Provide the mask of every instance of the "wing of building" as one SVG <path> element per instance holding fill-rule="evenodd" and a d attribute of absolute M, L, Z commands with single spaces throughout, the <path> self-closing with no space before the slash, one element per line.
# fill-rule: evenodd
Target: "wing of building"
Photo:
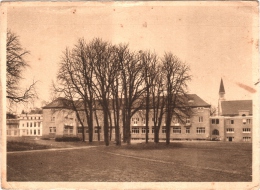
<path fill-rule="evenodd" d="M 212 117 L 210 119 L 211 135 L 212 139 L 223 140 L 221 141 L 248 142 L 252 142 L 252 110 L 253 104 L 252 100 L 226 100 L 224 96 L 225 94 L 224 85 L 222 79 L 221 80 L 219 95 L 218 112 L 218 116 Z"/>
<path fill-rule="evenodd" d="M 43 108 L 43 136 L 49 137 L 72 136 L 76 136 L 81 137 L 83 132 L 88 133 L 87 121 L 84 118 L 84 114 L 82 110 L 81 116 L 84 124 L 84 130 L 77 120 L 76 115 L 70 105 L 70 101 L 63 98 L 59 98 L 44 107 Z M 173 119 L 171 125 L 171 140 L 205 140 L 210 138 L 210 126 L 209 122 L 210 112 L 210 105 L 207 103 L 196 94 L 189 94 L 186 98 L 187 104 L 192 110 L 192 115 L 191 115 L 185 119 L 185 122 L 181 121 L 176 118 Z M 131 122 L 131 139 L 145 139 L 145 121 L 144 117 L 142 113 L 145 110 L 140 110 L 132 117 Z M 94 124 L 94 133 L 93 140 L 97 140 L 99 135 L 102 141 L 103 137 L 103 128 L 102 123 L 103 118 L 102 111 L 100 108 L 96 109 L 97 117 L 93 118 Z M 154 137 L 153 121 L 154 117 L 150 116 L 149 127 L 148 131 L 149 135 L 149 139 L 153 139 Z M 160 127 L 159 135 L 160 133 L 160 139 L 165 139 L 166 128 L 164 123 L 165 119 L 163 119 L 163 123 Z M 112 123 L 111 129 L 112 129 L 111 135 L 112 135 L 111 139 L 114 140 L 115 131 Z M 122 123 L 120 123 L 121 130 L 122 132 Z M 88 135 L 86 135 L 86 140 L 88 140 Z"/>

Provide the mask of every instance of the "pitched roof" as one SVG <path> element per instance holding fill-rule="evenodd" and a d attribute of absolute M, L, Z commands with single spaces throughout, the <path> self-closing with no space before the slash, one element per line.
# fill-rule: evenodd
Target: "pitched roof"
<path fill-rule="evenodd" d="M 239 114 L 239 110 L 248 110 L 250 115 L 252 115 L 252 100 L 234 100 L 232 101 L 221 101 L 222 115 L 225 116 L 234 116 Z"/>
<path fill-rule="evenodd" d="M 62 108 L 66 108 L 70 109 L 71 107 L 71 102 L 68 100 L 64 98 L 60 97 L 56 99 L 47 105 L 41 108 L 43 109 L 47 109 Z"/>
<path fill-rule="evenodd" d="M 219 87 L 219 93 L 225 93 L 225 91 L 223 81 L 221 77 L 220 89 Z"/>
<path fill-rule="evenodd" d="M 196 94 L 188 94 L 189 101 L 189 105 L 192 107 L 210 107 L 211 105 L 207 103 Z M 192 100 L 194 101 L 191 101 Z"/>
<path fill-rule="evenodd" d="M 72 103 L 71 101 L 61 97 L 58 98 L 49 104 L 43 107 L 42 109 L 72 109 Z M 185 96 L 185 100 L 187 97 L 187 101 L 190 107 L 210 107 L 210 104 L 207 103 L 198 96 L 195 94 L 188 94 L 186 98 Z M 78 109 L 79 108 L 83 110 L 84 109 L 83 107 L 82 100 L 78 100 L 73 102 L 77 105 Z M 102 108 L 99 101 L 97 99 L 96 101 L 96 109 L 102 109 Z M 112 106 L 112 99 L 110 99 L 109 102 L 109 106 Z M 119 102 L 120 106 L 122 102 L 122 99 L 119 99 L 120 103 Z M 144 103 L 143 106 L 145 106 Z M 133 106 L 135 106 L 134 104 Z M 138 102 L 137 103 L 138 105 Z"/>

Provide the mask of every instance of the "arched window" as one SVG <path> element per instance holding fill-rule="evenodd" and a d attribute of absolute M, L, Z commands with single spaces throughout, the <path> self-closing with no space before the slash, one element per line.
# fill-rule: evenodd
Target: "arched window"
<path fill-rule="evenodd" d="M 219 132 L 216 128 L 214 131 L 213 129 L 212 135 L 219 135 Z"/>

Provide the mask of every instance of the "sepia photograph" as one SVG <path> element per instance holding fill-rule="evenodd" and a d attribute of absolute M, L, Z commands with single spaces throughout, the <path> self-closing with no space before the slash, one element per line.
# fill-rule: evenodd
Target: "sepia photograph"
<path fill-rule="evenodd" d="M 259 22 L 258 1 L 197 1 L 190 2 L 150 1 L 104 2 L 1 2 L 1 121 L 2 129 L 1 188 L 6 189 L 244 189 L 259 189 L 259 93 L 260 87 L 259 64 Z"/>

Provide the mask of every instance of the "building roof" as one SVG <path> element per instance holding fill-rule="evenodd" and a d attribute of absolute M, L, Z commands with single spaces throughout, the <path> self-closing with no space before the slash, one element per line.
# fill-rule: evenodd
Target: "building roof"
<path fill-rule="evenodd" d="M 223 81 L 221 77 L 220 89 L 219 87 L 219 93 L 225 93 L 225 91 Z"/>
<path fill-rule="evenodd" d="M 71 101 L 65 98 L 60 97 L 56 99 L 47 105 L 41 108 L 44 109 L 53 109 L 57 108 L 64 109 L 71 109 Z"/>
<path fill-rule="evenodd" d="M 58 98 L 49 104 L 43 107 L 43 109 L 72 109 L 72 103 L 71 101 L 61 97 L 59 98 Z M 188 100 L 187 101 L 190 107 L 210 107 L 210 104 L 207 103 L 198 96 L 195 94 L 188 94 L 187 97 L 184 98 Z M 77 100 L 79 101 L 74 101 L 74 102 L 77 106 L 78 107 L 83 110 L 83 107 L 82 100 Z M 96 100 L 96 109 L 102 109 L 98 100 Z M 112 104 L 112 100 L 110 100 L 109 103 L 110 107 Z M 118 104 L 121 104 L 122 103 L 122 99 L 119 99 L 120 103 Z M 151 103 L 151 100 L 150 101 Z"/>
<path fill-rule="evenodd" d="M 222 115 L 225 116 L 232 116 L 239 115 L 239 111 L 246 110 L 248 110 L 250 115 L 252 115 L 252 100 L 235 100 L 231 101 L 221 101 Z"/>
<path fill-rule="evenodd" d="M 210 107 L 211 105 L 207 103 L 196 94 L 188 94 L 189 104 L 191 107 Z"/>

